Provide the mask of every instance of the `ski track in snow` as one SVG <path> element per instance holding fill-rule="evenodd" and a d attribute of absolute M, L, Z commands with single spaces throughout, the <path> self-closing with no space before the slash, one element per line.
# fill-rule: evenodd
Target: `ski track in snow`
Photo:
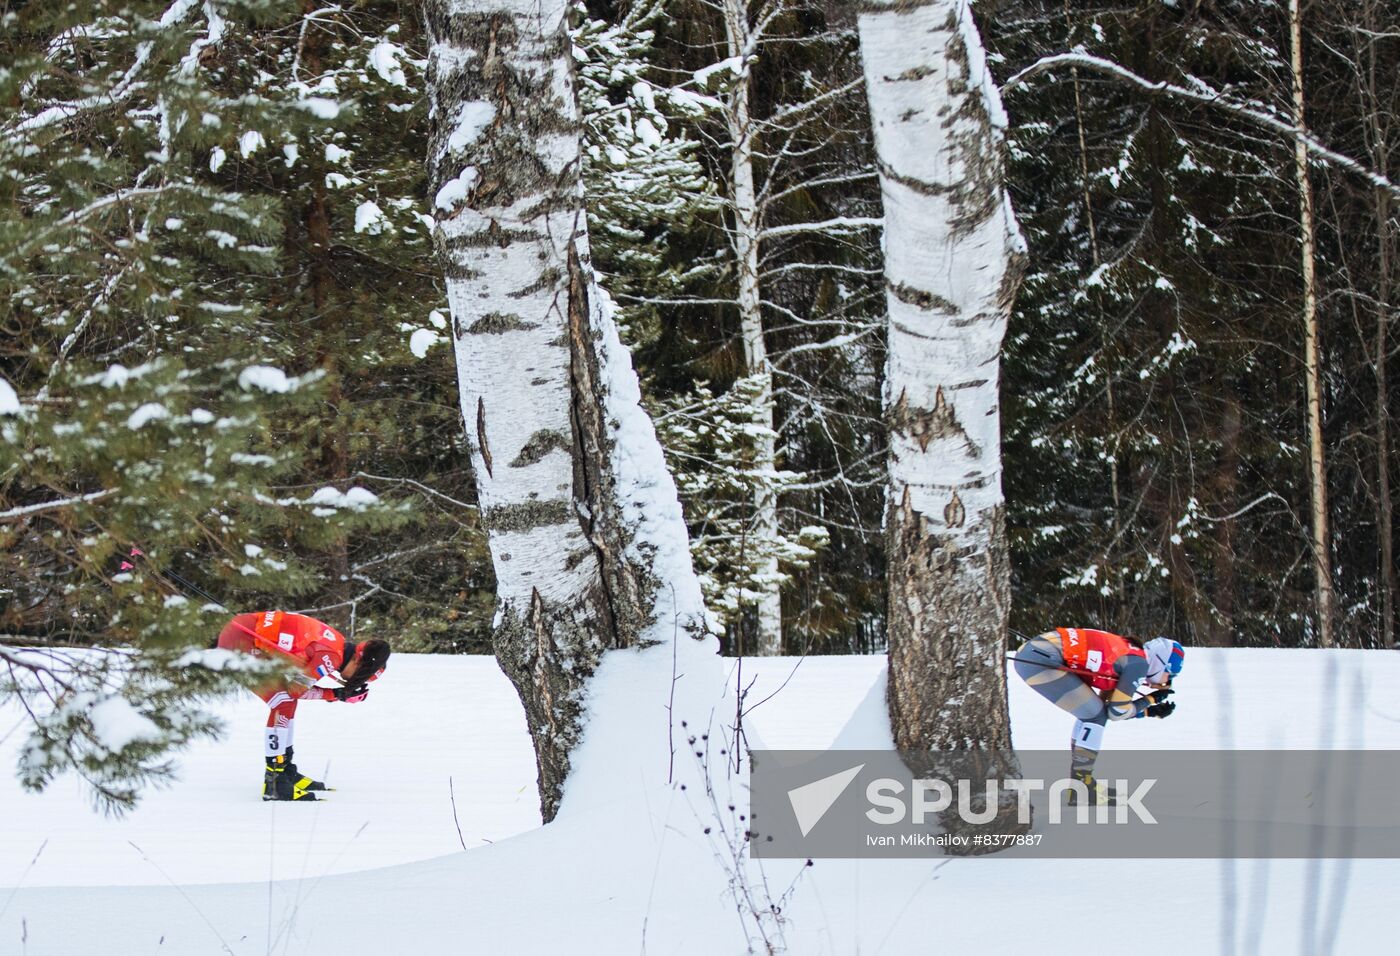
<path fill-rule="evenodd" d="M 364 704 L 350 707 L 306 701 L 298 710 L 296 756 L 301 770 L 340 788 L 318 806 L 265 804 L 260 801 L 262 703 L 246 693 L 220 704 L 228 735 L 194 745 L 180 757 L 180 779 L 170 790 L 147 792 L 137 809 L 119 821 L 94 814 L 78 779 L 65 775 L 40 796 L 22 792 L 11 772 L 25 733 L 15 704 L 0 705 L 0 808 L 0 954 L 281 953 L 357 940 L 351 952 L 440 951 L 483 953 L 742 953 L 747 944 L 722 878 L 699 879 L 715 863 L 715 843 L 702 839 L 694 801 L 616 784 L 613 794 L 583 793 L 574 812 L 540 830 L 533 757 L 516 694 L 491 658 L 399 655 Z M 767 861 L 763 868 L 777 892 L 801 879 L 786 908 L 785 951 L 798 954 L 1023 952 L 1081 954 L 1098 937 L 1075 916 L 1084 906 L 1127 905 L 1124 932 L 1199 953 L 1343 953 L 1368 951 L 1388 936 L 1400 861 L 1241 861 L 953 860 L 861 861 Z M 1105 748 L 1400 748 L 1400 655 L 1387 652 L 1190 649 L 1174 717 L 1109 726 Z M 888 746 L 882 657 L 744 660 L 750 706 L 789 683 L 748 717 L 752 745 L 785 748 Z M 1021 748 L 1063 749 L 1072 720 L 1011 679 L 1014 737 Z M 373 915 L 342 931 L 346 910 L 363 906 Z"/>

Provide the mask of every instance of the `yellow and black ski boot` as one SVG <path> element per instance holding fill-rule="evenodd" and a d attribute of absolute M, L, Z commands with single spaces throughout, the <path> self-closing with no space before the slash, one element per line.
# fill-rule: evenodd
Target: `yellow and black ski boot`
<path fill-rule="evenodd" d="M 268 757 L 266 761 L 263 794 L 263 801 L 282 801 L 317 800 L 316 793 L 328 790 L 325 784 L 300 774 L 292 760 L 293 751 L 289 746 L 285 754 Z"/>
<path fill-rule="evenodd" d="M 1072 779 L 1083 784 L 1087 793 L 1087 806 L 1107 805 L 1111 806 L 1116 804 L 1119 796 L 1115 790 L 1099 781 L 1091 771 L 1076 769 L 1071 772 Z M 1077 806 L 1079 801 L 1078 792 L 1075 788 L 1065 790 L 1067 802 L 1070 806 Z"/>

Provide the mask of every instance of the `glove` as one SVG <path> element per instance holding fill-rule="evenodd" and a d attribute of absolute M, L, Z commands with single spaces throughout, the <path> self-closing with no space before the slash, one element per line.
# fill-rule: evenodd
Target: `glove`
<path fill-rule="evenodd" d="M 1150 694 L 1146 695 L 1146 698 L 1152 705 L 1164 703 L 1174 692 L 1171 688 L 1166 688 L 1156 691 Z"/>
<path fill-rule="evenodd" d="M 358 703 L 364 701 L 368 693 L 367 685 L 361 684 L 354 686 L 334 688 L 333 693 L 335 700 L 350 703 Z"/>
<path fill-rule="evenodd" d="M 1164 718 L 1172 714 L 1176 708 L 1175 702 L 1164 702 L 1162 703 L 1155 703 L 1146 708 L 1145 715 L 1149 717 Z"/>

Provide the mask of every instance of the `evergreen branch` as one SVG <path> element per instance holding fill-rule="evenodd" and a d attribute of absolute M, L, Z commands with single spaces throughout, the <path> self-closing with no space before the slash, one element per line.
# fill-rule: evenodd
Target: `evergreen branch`
<path fill-rule="evenodd" d="M 115 489 L 108 489 L 102 491 L 30 505 L 22 506 L 4 511 L 0 511 L 0 522 L 48 510 L 99 500 L 115 493 Z"/>
<path fill-rule="evenodd" d="M 1400 185 L 1360 162 L 1330 148 L 1302 129 L 1272 115 L 1257 102 L 1241 101 L 1213 90 L 1198 91 L 1165 81 L 1151 81 L 1108 59 L 1080 52 L 1073 52 L 1044 57 L 1010 77 L 1002 86 L 1003 95 L 1035 77 L 1062 66 L 1067 66 L 1096 72 L 1123 81 L 1153 95 L 1164 95 L 1215 107 L 1262 127 L 1284 135 L 1301 144 L 1317 158 L 1359 175 L 1373 185 L 1400 198 Z"/>
<path fill-rule="evenodd" d="M 132 267 L 128 264 L 110 276 L 72 331 L 67 335 L 61 345 L 57 356 L 47 375 L 46 381 L 36 396 L 39 401 L 47 399 L 49 386 L 65 362 L 69 353 L 88 326 L 94 314 L 104 309 L 120 282 Z"/>
<path fill-rule="evenodd" d="M 143 87 L 136 79 L 149 60 L 155 44 L 150 40 L 138 44 L 134 62 L 110 90 L 81 99 L 52 105 L 34 115 L 18 121 L 1 132 L 0 136 L 16 145 L 25 142 L 30 134 L 66 121 L 92 109 L 116 105 Z M 158 21 L 159 26 L 168 27 L 183 20 L 195 6 L 195 0 L 175 0 Z"/>
<path fill-rule="evenodd" d="M 163 195 L 170 192 L 185 191 L 211 199 L 216 199 L 236 204 L 241 200 L 239 196 L 220 193 L 189 183 L 171 183 L 158 186 L 138 187 L 123 191 L 119 190 L 70 213 L 51 223 L 17 247 L 12 255 L 17 258 L 24 256 L 55 232 L 77 224 L 90 217 L 124 202 Z"/>

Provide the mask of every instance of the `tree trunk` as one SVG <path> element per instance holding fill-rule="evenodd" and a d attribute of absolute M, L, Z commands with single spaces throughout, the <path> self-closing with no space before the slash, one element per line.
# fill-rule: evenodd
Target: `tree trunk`
<path fill-rule="evenodd" d="M 1376 309 L 1374 363 L 1376 376 L 1375 431 L 1377 483 L 1377 512 L 1381 597 L 1381 647 L 1395 647 L 1394 608 L 1396 582 L 1393 541 L 1393 506 L 1390 493 L 1390 473 L 1388 371 L 1388 327 L 1392 294 L 1391 261 L 1392 249 L 1391 194 L 1377 187 L 1374 191 L 1377 246 Z M 1366 6 L 1366 26 L 1371 33 L 1366 64 L 1367 99 L 1371 105 L 1370 118 L 1373 166 L 1380 175 L 1389 178 L 1387 126 L 1382 117 L 1381 98 L 1386 85 L 1378 75 L 1377 39 L 1382 31 L 1375 4 Z"/>
<path fill-rule="evenodd" d="M 1303 136 L 1305 121 L 1300 0 L 1289 0 L 1293 125 L 1301 134 L 1295 137 L 1295 169 L 1300 198 L 1300 215 L 1305 345 L 1306 408 L 1313 556 L 1319 646 L 1330 647 L 1334 645 L 1333 592 L 1331 580 L 1325 457 L 1322 432 L 1321 391 L 1315 260 L 1314 206 L 1308 167 L 1308 152 Z"/>
<path fill-rule="evenodd" d="M 499 662 L 520 693 L 536 749 L 543 816 L 552 820 L 580 731 L 580 692 L 605 648 L 629 644 L 636 635 L 622 628 L 605 585 L 599 550 L 585 528 L 590 479 L 578 446 L 584 428 L 574 408 L 575 343 L 586 336 L 577 326 L 587 311 L 587 290 L 580 281 L 574 238 L 584 227 L 579 190 L 578 122 L 565 28 L 565 2 L 438 2 L 428 3 L 432 48 L 429 79 L 434 127 L 429 163 L 439 218 L 438 242 L 453 317 L 461 398 L 481 508 L 498 582 L 494 645 Z M 441 193 L 455 182 L 470 192 L 455 206 Z"/>
<path fill-rule="evenodd" d="M 732 201 L 734 220 L 733 242 L 738 280 L 738 304 L 746 374 L 761 377 L 762 387 L 755 398 L 766 433 L 757 440 L 755 468 L 762 472 L 776 471 L 776 440 L 771 368 L 764 339 L 759 279 L 760 259 L 760 217 L 753 169 L 754 131 L 749 110 L 751 65 L 743 62 L 724 114 L 731 142 Z M 782 649 L 782 614 L 777 559 L 775 555 L 763 561 L 757 606 L 757 647 L 750 650 L 759 655 L 778 655 Z M 723 0 L 729 57 L 746 57 L 750 52 L 752 38 L 748 19 L 747 0 Z M 761 545 L 778 537 L 777 495 L 770 489 L 762 489 L 755 493 L 752 536 Z"/>
<path fill-rule="evenodd" d="M 1378 234 L 1378 300 L 1376 308 L 1375 351 L 1376 384 L 1375 425 L 1378 501 L 1378 530 L 1380 541 L 1380 569 L 1382 600 L 1382 647 L 1389 648 L 1395 646 L 1394 621 L 1394 599 L 1396 582 L 1393 543 L 1393 507 L 1390 496 L 1387 359 L 1391 283 L 1390 270 L 1390 196 L 1382 190 L 1376 190 L 1376 210 Z"/>
<path fill-rule="evenodd" d="M 1237 536 L 1237 519 L 1227 517 L 1216 524 L 1216 548 L 1214 602 L 1218 618 L 1212 642 L 1215 646 L 1229 647 L 1234 645 L 1236 602 L 1238 580 L 1235 570 L 1235 552 Z M 1243 429 L 1243 412 L 1238 393 L 1233 383 L 1227 381 L 1224 386 L 1223 407 L 1220 426 L 1220 450 L 1218 462 L 1215 500 L 1224 508 L 1232 508 L 1239 495 L 1239 475 Z"/>
<path fill-rule="evenodd" d="M 704 666 L 691 652 L 713 657 L 713 641 L 681 641 L 684 635 L 703 637 L 703 601 L 691 566 L 683 517 L 654 433 L 640 408 L 636 378 L 590 267 L 580 174 L 580 127 L 566 17 L 568 0 L 431 0 L 427 5 L 433 133 L 428 163 L 437 220 L 436 239 L 453 319 L 461 402 L 482 514 L 498 583 L 493 641 L 497 659 L 520 693 L 537 756 L 543 819 L 555 818 L 585 725 L 585 688 L 606 650 L 677 641 L 666 662 L 679 659 L 694 683 Z M 637 692 L 676 702 L 679 677 Z M 604 749 L 592 762 L 607 765 L 631 757 Z M 622 701 L 592 701 L 589 722 Z"/>
<path fill-rule="evenodd" d="M 1008 559 L 1001 477 L 998 389 L 1001 345 L 1026 256 L 1003 184 L 1002 111 L 966 0 L 865 0 L 860 7 L 859 31 L 884 197 L 889 350 L 885 387 L 890 449 L 886 528 L 889 601 L 889 705 L 895 742 L 902 751 L 1010 749 L 1004 654 L 1009 598 Z"/>

